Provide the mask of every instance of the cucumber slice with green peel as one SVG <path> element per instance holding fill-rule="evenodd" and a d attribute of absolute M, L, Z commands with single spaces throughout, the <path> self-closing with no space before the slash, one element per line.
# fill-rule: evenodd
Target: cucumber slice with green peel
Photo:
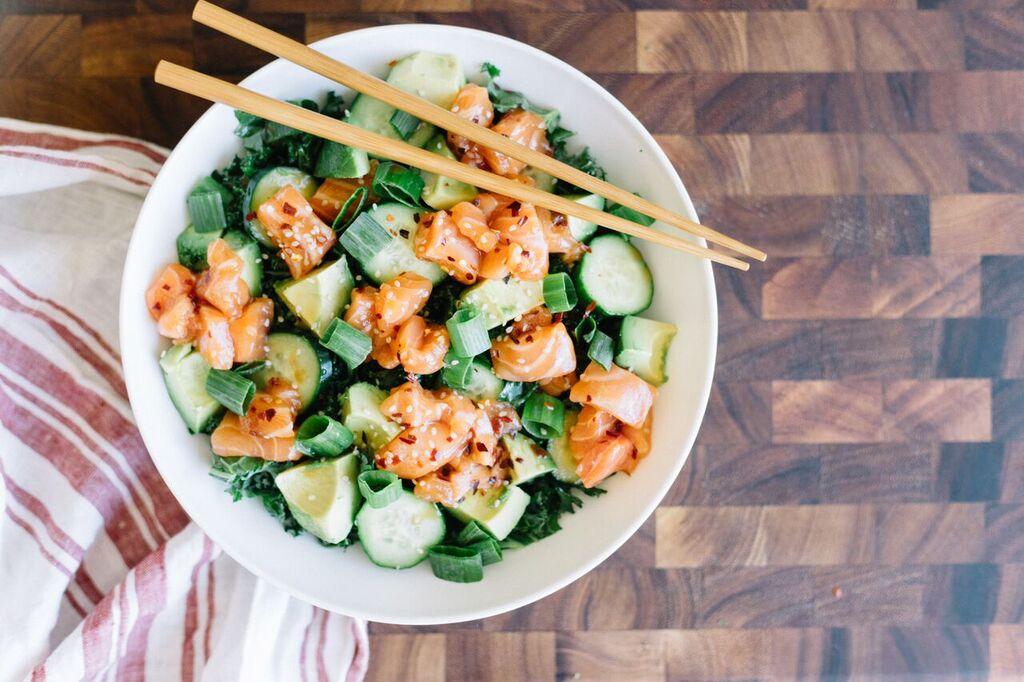
<path fill-rule="evenodd" d="M 575 240 L 579 242 L 584 242 L 590 238 L 597 230 L 597 224 L 572 216 L 567 216 L 569 230 Z M 605 206 L 605 199 L 599 195 L 593 194 L 586 194 L 584 195 L 575 195 L 567 196 L 566 198 L 585 206 L 599 210 L 604 210 Z"/>
<path fill-rule="evenodd" d="M 257 209 L 285 186 L 291 185 L 309 200 L 318 189 L 318 182 L 310 175 L 296 168 L 281 166 L 268 169 L 258 174 L 250 181 L 243 201 L 244 219 L 249 232 L 258 242 L 268 247 L 276 247 L 256 216 Z"/>
<path fill-rule="evenodd" d="M 368 383 L 361 382 L 351 386 L 346 390 L 341 399 L 340 408 L 343 424 L 351 431 L 357 440 L 375 453 L 389 442 L 403 430 L 401 426 L 381 413 L 380 405 L 387 396 L 386 392 Z"/>
<path fill-rule="evenodd" d="M 210 368 L 204 358 L 188 344 L 183 344 L 172 347 L 164 352 L 159 361 L 170 398 L 184 421 L 191 434 L 207 431 L 217 422 L 224 411 L 223 406 L 206 392 L 206 381 Z"/>
<path fill-rule="evenodd" d="M 421 195 L 424 203 L 437 210 L 449 209 L 461 202 L 472 200 L 477 194 L 476 188 L 466 183 L 422 170 L 420 172 L 425 184 Z M 439 134 L 432 137 L 425 146 L 426 150 L 440 155 L 452 160 L 457 160 L 456 156 L 451 152 L 446 143 L 443 135 Z"/>
<path fill-rule="evenodd" d="M 512 465 L 512 483 L 519 485 L 556 469 L 556 465 L 550 455 L 534 441 L 523 433 L 519 433 L 512 437 L 507 435 L 502 437 L 502 441 L 509 454 Z"/>
<path fill-rule="evenodd" d="M 177 238 L 176 245 L 179 263 L 190 270 L 197 272 L 208 268 L 207 253 L 209 244 L 222 236 L 223 230 L 207 232 L 199 232 L 190 224 Z"/>
<path fill-rule="evenodd" d="M 525 281 L 513 278 L 506 279 L 488 279 L 467 288 L 460 297 L 459 307 L 467 306 L 475 308 L 482 313 L 484 321 L 488 329 L 502 325 L 520 315 L 544 303 L 542 281 Z"/>
<path fill-rule="evenodd" d="M 353 277 L 348 267 L 346 258 L 342 257 L 338 260 L 314 270 L 298 280 L 286 280 L 275 285 L 275 290 L 279 297 L 299 319 L 303 321 L 318 337 L 322 337 L 328 326 L 340 313 L 345 305 L 349 302 L 354 284 Z"/>
<path fill-rule="evenodd" d="M 268 344 L 267 365 L 252 377 L 259 388 L 265 387 L 271 378 L 280 378 L 297 388 L 301 401 L 301 410 L 306 409 L 316 398 L 322 385 L 332 374 L 333 366 L 330 355 L 309 337 L 285 332 L 279 332 L 268 335 Z"/>
<path fill-rule="evenodd" d="M 456 507 L 450 510 L 454 516 L 465 523 L 475 521 L 498 541 L 504 540 L 516 526 L 529 504 L 530 496 L 517 486 L 510 486 L 472 493 Z"/>
<path fill-rule="evenodd" d="M 531 166 L 527 166 L 520 174 L 532 179 L 536 188 L 546 192 L 552 192 L 557 184 L 557 178 L 543 171 Z"/>
<path fill-rule="evenodd" d="M 633 372 L 646 381 L 656 386 L 664 384 L 668 378 L 666 370 L 667 354 L 672 341 L 677 332 L 676 325 L 635 316 L 628 316 L 623 319 L 619 340 L 619 350 L 615 357 L 615 363 L 624 368 Z"/>
<path fill-rule="evenodd" d="M 307 531 L 326 543 L 335 544 L 344 540 L 351 531 L 361 500 L 356 480 L 360 470 L 359 454 L 350 454 L 338 458 L 301 464 L 287 469 L 275 477 L 275 483 L 281 492 L 297 522 Z"/>
<path fill-rule="evenodd" d="M 242 272 L 242 277 L 249 286 L 250 296 L 258 298 L 262 289 L 263 265 L 262 254 L 256 240 L 237 230 L 233 230 L 226 233 L 223 238 L 233 252 L 243 260 L 244 266 Z"/>
<path fill-rule="evenodd" d="M 368 504 L 364 505 L 356 516 L 357 531 L 361 546 L 369 559 L 377 565 L 388 568 L 400 569 L 412 567 L 426 558 L 427 550 L 443 541 L 445 530 L 444 519 L 436 504 L 424 501 L 410 492 L 404 490 L 396 500 L 383 507 L 375 508 Z"/>
<path fill-rule="evenodd" d="M 561 481 L 569 483 L 575 483 L 581 481 L 576 472 L 577 462 L 576 458 L 570 447 L 569 439 L 571 429 L 577 421 L 579 412 L 575 409 L 565 408 L 562 435 L 552 439 L 548 443 L 548 451 L 556 467 L 552 473 L 555 478 Z"/>
<path fill-rule="evenodd" d="M 635 246 L 617 235 L 608 234 L 596 237 L 589 244 L 590 250 L 582 257 L 576 277 L 577 289 L 583 299 L 594 303 L 601 312 L 608 315 L 623 316 L 641 312 L 650 306 L 654 290 L 653 279 L 645 261 Z"/>
<path fill-rule="evenodd" d="M 462 395 L 476 402 L 487 400 L 497 400 L 505 384 L 504 380 L 496 376 L 490 366 L 480 360 L 473 360 L 467 385 L 458 387 L 457 391 Z"/>
<path fill-rule="evenodd" d="M 389 73 L 386 81 L 393 86 L 426 99 L 448 110 L 465 81 L 464 73 L 457 57 L 426 52 L 418 52 L 396 62 Z M 369 96 L 359 94 L 353 103 L 346 121 L 351 124 L 378 134 L 395 139 L 402 139 L 390 121 L 397 109 Z M 436 132 L 436 128 L 430 124 L 422 121 L 405 142 L 420 147 L 426 145 Z"/>
<path fill-rule="evenodd" d="M 393 239 L 373 257 L 360 263 L 363 269 L 375 283 L 380 284 L 391 280 L 403 272 L 413 272 L 427 278 L 434 284 L 440 283 L 447 275 L 435 264 L 415 257 L 414 239 L 419 226 L 416 218 L 420 211 L 396 202 L 387 202 L 372 207 L 367 211 L 368 215 L 381 225 L 392 235 Z"/>

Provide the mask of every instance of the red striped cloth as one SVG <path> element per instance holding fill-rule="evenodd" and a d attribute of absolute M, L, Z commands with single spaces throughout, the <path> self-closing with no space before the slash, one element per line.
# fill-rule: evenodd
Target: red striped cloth
<path fill-rule="evenodd" d="M 185 515 L 158 475 L 133 424 L 116 348 L 117 293 L 124 251 L 141 202 L 168 151 L 139 140 L 0 119 L 0 472 L 4 484 L 0 491 L 0 678 L 42 680 L 165 680 L 360 680 L 366 672 L 368 652 L 365 624 L 296 600 L 252 576 L 220 551 Z"/>

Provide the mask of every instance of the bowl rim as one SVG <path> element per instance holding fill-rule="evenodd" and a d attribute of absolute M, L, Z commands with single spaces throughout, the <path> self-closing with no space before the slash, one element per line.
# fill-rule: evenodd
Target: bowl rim
<path fill-rule="evenodd" d="M 512 611 L 544 598 L 574 582 L 601 564 L 635 534 L 660 505 L 688 459 L 705 416 L 715 372 L 718 340 L 718 314 L 716 285 L 710 261 L 702 260 L 701 266 L 706 288 L 705 304 L 710 313 L 707 325 L 710 339 L 704 360 L 707 376 L 687 378 L 694 382 L 701 381 L 700 407 L 689 433 L 680 442 L 674 467 L 630 526 L 595 556 L 580 563 L 576 569 L 536 590 L 496 606 L 482 608 L 451 616 L 413 616 L 406 618 L 379 617 L 368 611 L 341 608 L 309 592 L 266 573 L 260 566 L 239 558 L 246 553 L 237 548 L 233 536 L 207 529 L 175 492 L 168 480 L 157 456 L 149 455 L 164 483 L 194 523 L 229 556 L 241 566 L 262 580 L 294 597 L 327 610 L 370 621 L 404 625 L 429 625 L 465 622 L 489 617 Z M 697 221 L 695 207 L 677 171 L 650 131 L 622 102 L 582 71 L 555 56 L 521 41 L 483 30 L 435 23 L 406 23 L 373 26 L 335 34 L 310 44 L 313 49 L 326 47 L 343 36 L 347 39 L 377 37 L 384 33 L 393 38 L 409 31 L 438 31 L 482 36 L 489 40 L 521 50 L 563 72 L 597 94 L 606 104 L 631 123 L 647 145 L 647 149 L 667 175 L 675 194 L 682 200 L 685 214 Z M 181 143 L 204 121 L 226 105 L 215 103 L 205 110 L 174 146 L 157 175 L 140 209 L 126 252 L 125 263 L 132 257 L 141 232 L 137 229 L 165 170 L 178 153 L 184 153 Z M 134 290 L 127 292 L 127 278 L 122 275 L 118 315 L 120 348 L 125 346 L 126 322 Z M 129 400 L 133 412 L 136 397 L 151 389 L 132 380 L 127 354 L 122 352 L 122 363 Z M 279 64 L 288 60 L 277 58 L 249 74 L 238 84 L 245 86 L 269 69 L 280 68 Z M 149 454 L 154 451 L 156 433 L 147 438 L 140 427 L 140 434 Z M 695 238 L 696 243 L 707 246 L 705 239 Z"/>

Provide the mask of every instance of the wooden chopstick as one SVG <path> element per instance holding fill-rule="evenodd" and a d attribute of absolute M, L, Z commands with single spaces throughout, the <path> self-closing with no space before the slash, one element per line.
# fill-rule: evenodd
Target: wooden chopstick
<path fill-rule="evenodd" d="M 657 231 L 642 225 L 489 172 L 484 171 L 394 139 L 388 138 L 295 105 L 268 97 L 244 88 L 172 63 L 160 61 L 155 74 L 156 82 L 317 136 L 364 150 L 370 153 L 542 207 L 589 221 L 639 238 L 742 270 L 750 268 L 747 263 L 732 257 Z"/>
<path fill-rule="evenodd" d="M 638 211 L 657 220 L 759 261 L 766 261 L 767 255 L 762 251 L 650 202 L 610 183 L 596 178 L 552 157 L 530 149 L 484 127 L 476 125 L 454 113 L 331 58 L 305 45 L 206 1 L 198 0 L 193 12 L 193 20 L 260 49 L 285 59 L 362 93 L 373 97 L 426 121 L 526 163 L 560 179 Z"/>

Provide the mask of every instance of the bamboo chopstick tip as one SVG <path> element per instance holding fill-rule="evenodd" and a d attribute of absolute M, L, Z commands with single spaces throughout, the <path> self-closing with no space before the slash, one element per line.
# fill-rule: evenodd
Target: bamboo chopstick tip
<path fill-rule="evenodd" d="M 210 7 L 216 7 L 205 0 L 198 0 L 195 5 L 192 12 L 191 17 L 194 21 L 201 21 L 201 19 Z"/>

